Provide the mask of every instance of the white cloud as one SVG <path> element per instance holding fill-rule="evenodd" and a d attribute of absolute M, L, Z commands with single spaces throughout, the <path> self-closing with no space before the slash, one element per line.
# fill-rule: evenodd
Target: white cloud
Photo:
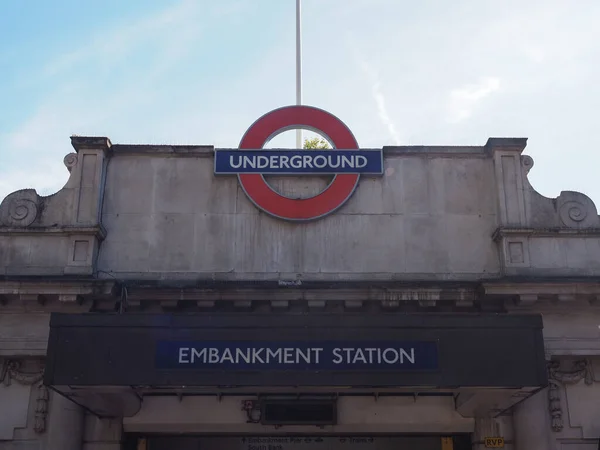
<path fill-rule="evenodd" d="M 357 59 L 361 67 L 369 79 L 372 95 L 377 107 L 377 111 L 378 117 L 381 122 L 386 128 L 390 137 L 395 145 L 401 145 L 401 140 L 394 123 L 390 117 L 386 105 L 386 101 L 381 89 L 381 83 L 380 78 L 376 70 L 362 58 Z"/>
<path fill-rule="evenodd" d="M 372 85 L 372 93 L 377 105 L 378 115 L 381 121 L 386 127 L 392 140 L 396 145 L 400 145 L 401 141 L 397 131 L 394 124 L 388 114 L 387 109 L 385 103 L 385 99 L 383 95 L 380 90 L 380 84 L 381 83 L 377 82 Z"/>
<path fill-rule="evenodd" d="M 448 107 L 449 111 L 448 121 L 456 123 L 468 118 L 472 115 L 473 111 L 482 100 L 500 88 L 500 79 L 496 77 L 488 77 L 480 80 L 478 83 L 466 85 L 451 91 L 449 95 L 449 103 Z"/>

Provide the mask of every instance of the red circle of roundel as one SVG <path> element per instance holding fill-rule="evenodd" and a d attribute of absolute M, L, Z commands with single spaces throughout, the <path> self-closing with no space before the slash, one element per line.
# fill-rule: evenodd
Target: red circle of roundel
<path fill-rule="evenodd" d="M 314 197 L 301 199 L 291 199 L 276 192 L 270 187 L 261 174 L 238 174 L 239 182 L 246 193 L 256 206 L 268 213 L 276 217 L 289 220 L 309 220 L 319 218 L 334 211 L 343 205 L 352 194 L 359 180 L 360 174 L 338 174 L 324 191 Z M 320 131 L 330 139 L 336 149 L 358 149 L 358 144 L 351 132 L 338 118 L 327 112 L 313 107 L 303 106 L 288 106 L 270 112 L 258 119 L 247 131 L 239 145 L 239 149 L 261 149 L 267 140 L 279 131 L 286 129 L 303 127 Z"/>

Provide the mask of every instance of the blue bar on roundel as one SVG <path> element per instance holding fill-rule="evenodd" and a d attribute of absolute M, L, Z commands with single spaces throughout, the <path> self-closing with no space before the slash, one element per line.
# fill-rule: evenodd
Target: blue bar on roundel
<path fill-rule="evenodd" d="M 214 174 L 270 174 L 289 175 L 332 174 L 360 174 L 381 175 L 383 171 L 383 150 L 279 150 L 215 150 Z"/>

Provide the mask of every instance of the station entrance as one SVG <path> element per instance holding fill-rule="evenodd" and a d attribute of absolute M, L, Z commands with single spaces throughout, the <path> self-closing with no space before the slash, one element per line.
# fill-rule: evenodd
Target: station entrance
<path fill-rule="evenodd" d="M 142 450 L 470 450 L 472 433 L 476 438 L 473 444 L 481 449 L 488 438 L 512 440 L 510 432 L 504 435 L 500 426 L 476 428 L 476 420 L 501 415 L 548 384 L 540 315 L 450 314 L 381 314 L 377 315 L 297 314 L 191 314 L 155 315 L 145 313 L 114 315 L 52 315 L 45 384 L 100 417 L 121 418 L 124 432 L 140 436 L 133 448 Z"/>

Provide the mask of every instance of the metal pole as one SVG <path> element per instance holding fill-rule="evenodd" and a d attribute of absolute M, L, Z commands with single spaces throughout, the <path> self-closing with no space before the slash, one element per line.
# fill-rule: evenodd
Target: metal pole
<path fill-rule="evenodd" d="M 301 0 L 296 0 L 296 104 L 301 106 L 302 100 L 302 91 L 301 87 L 302 77 L 301 42 Z M 302 130 L 297 128 L 296 135 L 296 148 L 303 148 L 302 135 Z"/>

